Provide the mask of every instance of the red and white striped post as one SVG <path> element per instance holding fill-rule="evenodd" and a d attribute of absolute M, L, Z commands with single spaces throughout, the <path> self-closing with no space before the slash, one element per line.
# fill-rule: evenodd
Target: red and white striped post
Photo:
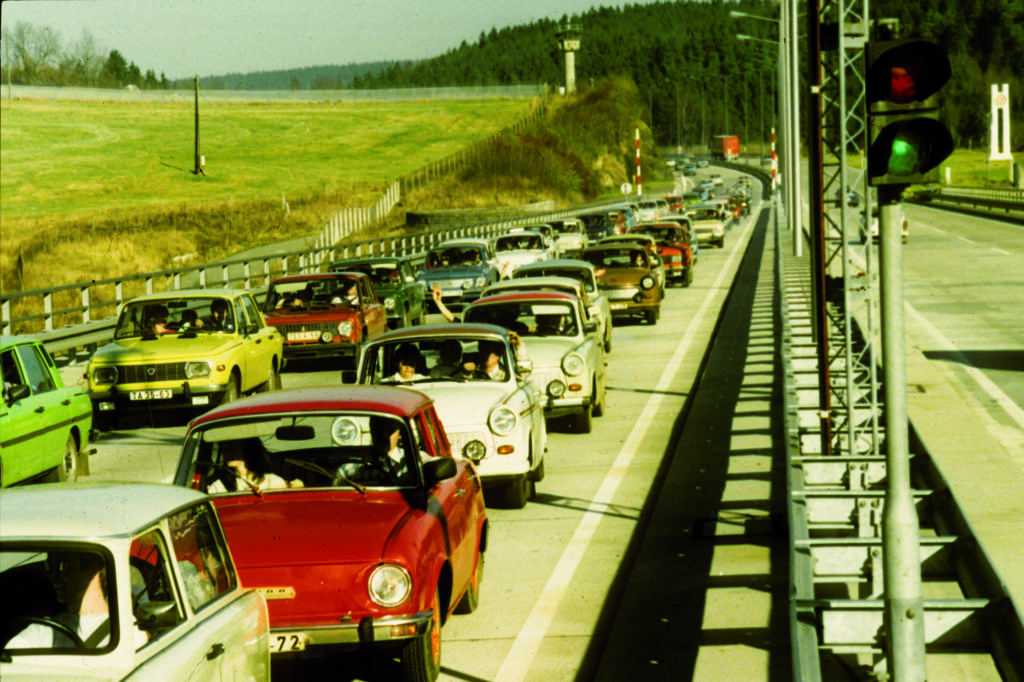
<path fill-rule="evenodd" d="M 641 166 L 640 141 L 640 135 L 639 128 L 637 128 L 635 136 L 636 142 L 636 158 L 637 168 L 636 173 L 637 193 L 638 197 L 642 195 Z"/>
<path fill-rule="evenodd" d="M 778 163 L 776 151 L 775 129 L 772 127 L 771 134 L 771 181 L 772 191 L 774 192 L 777 186 L 777 173 Z"/>

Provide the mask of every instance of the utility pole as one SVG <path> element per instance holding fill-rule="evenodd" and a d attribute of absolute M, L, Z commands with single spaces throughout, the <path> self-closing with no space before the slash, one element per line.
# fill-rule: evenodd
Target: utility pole
<path fill-rule="evenodd" d="M 192 172 L 196 175 L 205 175 L 203 170 L 204 160 L 200 152 L 200 128 L 199 109 L 198 86 L 198 74 L 194 78 L 194 167 Z"/>

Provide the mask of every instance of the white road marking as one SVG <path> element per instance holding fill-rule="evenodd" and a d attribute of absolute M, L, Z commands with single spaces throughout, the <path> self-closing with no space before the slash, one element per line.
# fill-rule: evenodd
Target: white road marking
<path fill-rule="evenodd" d="M 977 384 L 1020 428 L 1024 431 L 1024 410 L 1019 406 L 1008 396 L 982 371 L 970 364 L 966 357 L 962 355 L 957 347 L 908 302 L 904 302 L 907 313 L 912 316 L 917 324 L 924 328 L 942 350 L 950 351 L 959 355 L 959 361 L 966 372 Z M 1010 443 L 994 434 L 1007 448 L 1011 452 L 1017 451 L 1016 445 Z"/>
<path fill-rule="evenodd" d="M 604 514 L 612 503 L 615 494 L 626 474 L 649 425 L 653 420 L 697 332 L 698 324 L 716 296 L 720 296 L 728 273 L 732 272 L 733 261 L 742 256 L 746 249 L 737 248 L 732 251 L 712 286 L 707 292 L 699 310 L 694 314 L 652 394 L 642 411 L 590 505 L 584 514 L 495 677 L 493 682 L 519 682 L 525 679 L 567 590 Z M 758 216 L 752 212 L 753 220 L 749 221 L 738 244 L 745 244 Z"/>
<path fill-rule="evenodd" d="M 1008 251 L 995 247 L 990 247 L 991 250 L 996 253 L 1002 255 L 1008 255 L 1006 256 L 1012 255 L 1012 253 Z"/>

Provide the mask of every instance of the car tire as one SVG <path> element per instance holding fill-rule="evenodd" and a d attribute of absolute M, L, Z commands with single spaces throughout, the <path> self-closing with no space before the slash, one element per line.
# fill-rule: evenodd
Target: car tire
<path fill-rule="evenodd" d="M 608 329 L 604 343 L 604 349 L 606 353 L 611 352 L 612 348 L 611 327 L 611 323 L 610 319 L 607 323 Z"/>
<path fill-rule="evenodd" d="M 525 507 L 530 496 L 530 483 L 528 475 L 524 475 L 517 478 L 503 488 L 502 493 L 501 506 L 512 509 L 521 509 Z"/>
<path fill-rule="evenodd" d="M 592 406 L 592 413 L 594 417 L 600 417 L 604 415 L 605 411 L 605 396 L 599 394 L 595 381 L 594 390 L 595 399 Z"/>
<path fill-rule="evenodd" d="M 227 386 L 219 404 L 223 405 L 238 400 L 240 396 L 239 384 L 238 379 L 233 373 L 229 378 Z"/>
<path fill-rule="evenodd" d="M 401 649 L 400 656 L 404 679 L 408 682 L 434 682 L 440 674 L 441 644 L 441 632 L 440 609 L 436 589 L 432 602 L 432 614 L 428 631 L 412 640 Z"/>
<path fill-rule="evenodd" d="M 388 325 L 389 330 L 394 330 L 398 329 L 403 328 L 409 325 L 408 312 L 407 310 L 402 310 L 397 318 L 393 320 L 392 324 Z"/>
<path fill-rule="evenodd" d="M 77 479 L 78 467 L 78 446 L 74 435 L 69 433 L 61 460 L 59 464 L 46 475 L 45 482 L 60 482 L 73 481 Z"/>
<path fill-rule="evenodd" d="M 267 380 L 259 387 L 257 392 L 262 393 L 270 392 L 280 390 L 282 386 L 280 376 L 276 366 L 272 364 Z"/>
<path fill-rule="evenodd" d="M 475 571 L 465 592 L 455 608 L 453 613 L 461 615 L 473 613 L 479 606 L 480 587 L 483 580 L 485 553 L 478 551 Z"/>
<path fill-rule="evenodd" d="M 97 431 L 103 433 L 112 431 L 117 429 L 118 421 L 116 417 L 108 414 L 98 413 L 94 410 L 93 423 L 93 428 Z"/>
<path fill-rule="evenodd" d="M 652 310 L 645 310 L 644 313 L 644 319 L 647 325 L 655 325 L 657 321 L 656 311 Z"/>
<path fill-rule="evenodd" d="M 725 238 L 724 236 L 717 240 L 716 244 L 719 249 L 724 249 Z"/>
<path fill-rule="evenodd" d="M 530 475 L 531 480 L 535 483 L 540 482 L 544 479 L 546 474 L 545 469 L 545 464 L 543 458 L 540 463 L 534 471 Z"/>
<path fill-rule="evenodd" d="M 581 433 L 588 434 L 592 432 L 593 420 L 593 406 L 589 403 L 576 416 L 576 426 Z"/>
<path fill-rule="evenodd" d="M 686 269 L 686 275 L 683 281 L 683 286 L 688 287 L 692 284 L 693 278 L 693 268 L 692 264 Z"/>

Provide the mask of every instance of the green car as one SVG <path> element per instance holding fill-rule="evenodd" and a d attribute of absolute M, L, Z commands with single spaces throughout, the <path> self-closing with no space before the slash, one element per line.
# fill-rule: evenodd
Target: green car
<path fill-rule="evenodd" d="M 0 486 L 4 487 L 38 479 L 56 482 L 76 479 L 78 472 L 78 452 L 92 437 L 92 409 L 88 394 L 83 388 L 65 386 L 52 357 L 39 340 L 27 337 L 1 336 L 0 341 L 0 361 L 3 383 L 0 411 Z"/>
<path fill-rule="evenodd" d="M 369 276 L 379 301 L 383 302 L 386 310 L 388 329 L 395 329 L 424 323 L 426 312 L 426 291 L 424 285 L 417 280 L 411 263 L 408 259 L 393 257 L 369 257 L 336 261 L 330 264 L 329 272 L 361 272 Z"/>

